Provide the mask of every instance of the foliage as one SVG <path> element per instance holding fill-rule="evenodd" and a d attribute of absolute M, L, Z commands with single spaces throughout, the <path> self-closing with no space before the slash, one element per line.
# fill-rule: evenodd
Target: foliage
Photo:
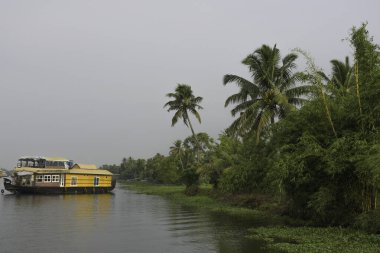
<path fill-rule="evenodd" d="M 267 45 L 263 45 L 247 57 L 241 62 L 248 67 L 253 79 L 252 82 L 239 76 L 229 74 L 224 76 L 224 84 L 231 83 L 236 83 L 239 88 L 239 92 L 228 97 L 224 105 L 237 104 L 231 111 L 232 116 L 240 115 L 231 125 L 228 129 L 229 132 L 241 135 L 251 134 L 256 131 L 257 141 L 258 141 L 262 131 L 266 129 L 269 125 L 274 123 L 276 118 L 282 118 L 290 111 L 303 103 L 304 99 L 302 95 L 307 94 L 309 90 L 308 86 L 297 86 L 297 82 L 302 76 L 298 73 L 293 73 L 296 66 L 295 62 L 297 55 L 292 53 L 287 55 L 281 60 L 279 49 L 275 46 L 272 48 Z"/>
<path fill-rule="evenodd" d="M 242 63 L 248 67 L 252 81 L 235 75 L 224 75 L 224 84 L 235 83 L 240 90 L 226 99 L 225 105 L 235 105 L 231 112 L 237 119 L 215 141 L 206 133 L 194 133 L 189 116 L 190 112 L 200 121 L 199 113 L 201 97 L 195 97 L 190 86 L 179 84 L 174 92 L 167 95 L 171 100 L 164 105 L 170 111 L 175 111 L 172 121 L 173 126 L 180 118 L 191 129 L 192 135 L 182 140 L 176 140 L 170 148 L 169 155 L 165 156 L 160 154 L 146 160 L 124 159 L 120 166 L 114 165 L 103 166 L 127 179 L 141 179 L 164 184 L 184 184 L 187 188 L 187 193 L 199 195 L 198 186 L 202 183 L 212 183 L 215 192 L 228 196 L 244 193 L 269 196 L 277 201 L 276 206 L 282 206 L 281 214 L 309 220 L 318 225 L 353 226 L 372 232 L 378 232 L 378 220 L 380 181 L 380 63 L 379 46 L 375 44 L 364 24 L 358 28 L 352 28 L 349 40 L 353 50 L 352 65 L 347 57 L 342 61 L 335 59 L 331 61 L 331 74 L 325 74 L 303 50 L 298 49 L 281 59 L 278 48 L 264 45 L 245 58 Z M 297 52 L 306 57 L 307 68 L 302 72 L 296 72 Z"/>
<path fill-rule="evenodd" d="M 298 111 L 291 113 L 274 127 L 271 142 L 273 147 L 278 147 L 279 151 L 274 158 L 274 169 L 269 172 L 270 180 L 275 181 L 285 190 L 289 205 L 289 214 L 305 218 L 311 219 L 320 224 L 341 225 L 350 225 L 355 218 L 363 212 L 367 212 L 377 208 L 377 199 L 379 171 L 379 137 L 376 130 L 379 126 L 375 121 L 367 122 L 367 118 L 373 119 L 374 107 L 366 105 L 373 99 L 365 98 L 365 93 L 375 94 L 378 90 L 376 75 L 372 75 L 372 79 L 366 74 L 358 74 L 362 71 L 374 68 L 379 71 L 378 65 L 362 60 L 362 70 L 358 67 L 356 75 L 362 80 L 361 85 L 366 87 L 366 92 L 359 92 L 354 89 L 347 89 L 343 92 L 337 92 L 333 87 L 337 85 L 336 61 L 333 70 L 333 78 L 325 84 L 321 83 L 315 67 L 311 65 L 312 69 L 308 74 L 316 87 L 322 96 L 318 95 Z M 352 38 L 361 37 L 360 43 L 353 42 L 353 46 L 356 52 L 361 51 L 360 47 L 367 48 L 363 54 L 378 55 L 367 34 L 363 28 L 353 31 Z M 360 52 L 355 58 L 358 59 L 362 56 Z M 350 75 L 348 65 L 346 76 Z M 353 87 L 352 83 L 346 85 Z"/>
<path fill-rule="evenodd" d="M 355 227 L 370 233 L 375 233 L 380 234 L 380 210 L 371 210 L 363 213 L 358 216 L 355 221 L 354 226 Z"/>
<path fill-rule="evenodd" d="M 204 109 L 199 105 L 203 99 L 202 97 L 195 97 L 191 88 L 191 86 L 184 84 L 178 84 L 176 88 L 174 93 L 167 93 L 167 97 L 174 99 L 169 101 L 163 106 L 168 108 L 168 112 L 175 111 L 175 113 L 172 119 L 172 127 L 176 124 L 179 119 L 182 119 L 186 126 L 190 127 L 192 133 L 196 141 L 197 141 L 195 134 L 189 115 L 191 112 L 201 124 L 201 119 L 199 114 L 197 110 Z"/>
<path fill-rule="evenodd" d="M 147 174 L 149 175 L 147 179 L 154 182 L 161 183 L 170 183 L 174 184 L 179 182 L 181 176 L 177 168 L 175 159 L 172 158 L 174 157 L 166 157 L 160 154 L 156 154 L 153 158 L 148 159 L 146 165 Z"/>
<path fill-rule="evenodd" d="M 220 189 L 222 192 L 229 193 L 241 193 L 248 192 L 252 191 L 253 186 L 252 182 L 254 182 L 253 178 L 253 174 L 251 169 L 246 167 L 231 167 L 226 169 L 225 169 L 221 177 L 220 182 Z"/>
<path fill-rule="evenodd" d="M 199 183 L 199 175 L 194 167 L 191 167 L 183 171 L 182 180 L 186 187 L 197 186 Z"/>
<path fill-rule="evenodd" d="M 292 228 L 288 227 L 260 227 L 251 230 L 253 231 L 249 238 L 261 239 L 265 240 L 269 248 L 276 250 L 280 250 L 291 253 L 299 253 L 303 252 L 318 253 L 324 253 L 329 252 L 333 253 L 338 252 L 347 253 L 351 252 L 374 253 L 379 251 L 380 237 L 376 235 L 369 235 L 362 232 L 339 228 L 323 228 L 301 227 Z"/>
<path fill-rule="evenodd" d="M 185 194 L 185 186 L 156 184 L 135 182 L 129 182 L 124 185 L 132 190 L 136 191 L 140 193 L 159 195 L 163 196 L 180 204 L 188 207 L 199 208 L 215 213 L 221 213 L 250 220 L 260 220 L 265 221 L 274 225 L 282 224 L 289 221 L 284 219 L 270 215 L 261 211 L 243 207 L 237 207 L 215 198 L 209 185 L 200 185 L 198 189 L 198 194 L 194 196 L 189 196 Z"/>
<path fill-rule="evenodd" d="M 242 157 L 241 156 L 242 143 L 236 138 L 229 136 L 225 133 L 220 135 L 219 139 L 219 143 L 217 143 L 210 148 L 208 153 L 205 154 L 205 158 L 200 168 L 200 172 L 203 177 L 208 179 L 208 181 L 213 185 L 214 189 L 218 189 L 220 178 L 224 170 L 232 166 L 237 165 L 240 163 Z"/>

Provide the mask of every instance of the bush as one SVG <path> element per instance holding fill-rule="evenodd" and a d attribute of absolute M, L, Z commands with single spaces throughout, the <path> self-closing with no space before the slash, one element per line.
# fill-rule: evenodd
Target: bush
<path fill-rule="evenodd" d="M 371 211 L 364 213 L 361 214 L 356 218 L 354 226 L 358 228 L 367 232 L 380 234 L 380 210 L 371 210 Z"/>
<path fill-rule="evenodd" d="M 199 183 L 199 175 L 195 169 L 194 168 L 190 168 L 183 171 L 182 180 L 184 184 L 185 184 L 187 188 L 194 185 L 198 185 Z"/>
<path fill-rule="evenodd" d="M 254 175 L 252 169 L 245 167 L 231 167 L 224 170 L 221 177 L 219 182 L 219 186 L 221 191 L 227 193 L 244 193 L 251 192 L 253 189 L 255 184 Z"/>
<path fill-rule="evenodd" d="M 191 186 L 187 186 L 185 190 L 185 194 L 188 196 L 194 196 L 198 194 L 199 190 L 199 189 L 198 185 L 189 185 Z"/>

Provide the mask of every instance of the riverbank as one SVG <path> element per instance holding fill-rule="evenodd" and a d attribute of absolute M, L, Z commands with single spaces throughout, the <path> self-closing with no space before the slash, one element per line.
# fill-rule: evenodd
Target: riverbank
<path fill-rule="evenodd" d="M 199 194 L 192 196 L 188 196 L 184 194 L 185 186 L 169 185 L 160 185 L 145 183 L 129 182 L 125 182 L 124 185 L 129 189 L 136 191 L 140 193 L 163 196 L 172 200 L 182 205 L 189 207 L 201 208 L 213 212 L 219 212 L 242 217 L 251 217 L 270 218 L 264 213 L 256 210 L 245 208 L 239 208 L 230 206 L 215 199 L 210 197 L 209 194 L 211 188 L 205 186 L 201 186 Z"/>
<path fill-rule="evenodd" d="M 311 253 L 328 252 L 340 252 L 345 253 L 351 252 L 374 253 L 380 252 L 380 235 L 367 234 L 359 231 L 342 228 L 317 228 L 304 226 L 302 222 L 261 210 L 235 206 L 215 198 L 209 186 L 202 186 L 198 195 L 194 196 L 186 196 L 184 193 L 184 186 L 160 185 L 145 183 L 128 182 L 120 184 L 129 189 L 140 193 L 163 196 L 179 204 L 213 212 L 217 212 L 245 219 L 256 219 L 260 220 L 259 226 L 250 230 L 250 238 L 263 240 L 267 243 L 267 247 L 274 250 L 279 250 L 291 253 L 307 252 Z"/>

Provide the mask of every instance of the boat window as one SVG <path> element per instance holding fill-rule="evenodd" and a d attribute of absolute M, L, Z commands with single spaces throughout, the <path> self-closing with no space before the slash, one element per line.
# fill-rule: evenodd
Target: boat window
<path fill-rule="evenodd" d="M 51 182 L 51 175 L 44 175 L 44 182 Z"/>
<path fill-rule="evenodd" d="M 77 177 L 71 177 L 71 184 L 72 186 L 76 186 L 77 184 Z"/>
<path fill-rule="evenodd" d="M 60 176 L 58 175 L 52 175 L 52 182 L 59 182 Z"/>
<path fill-rule="evenodd" d="M 39 182 L 43 182 L 43 175 L 37 175 L 36 177 L 36 181 Z"/>
<path fill-rule="evenodd" d="M 63 167 L 64 167 L 64 162 L 58 162 L 58 166 Z"/>
<path fill-rule="evenodd" d="M 99 177 L 94 177 L 94 186 L 99 186 L 100 177 L 99 179 Z"/>

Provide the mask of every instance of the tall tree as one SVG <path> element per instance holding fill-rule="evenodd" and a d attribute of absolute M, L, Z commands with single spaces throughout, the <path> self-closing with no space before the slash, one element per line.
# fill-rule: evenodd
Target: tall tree
<path fill-rule="evenodd" d="M 257 136 L 257 142 L 259 139 L 262 131 L 275 122 L 276 119 L 284 117 L 287 112 L 302 104 L 305 99 L 304 95 L 308 93 L 309 89 L 309 85 L 297 86 L 297 82 L 301 77 L 300 73 L 295 73 L 297 55 L 292 53 L 287 55 L 281 60 L 280 52 L 276 45 L 272 48 L 267 45 L 263 45 L 247 57 L 241 62 L 248 67 L 253 80 L 251 81 L 236 75 L 228 74 L 224 76 L 224 85 L 230 83 L 234 83 L 240 88 L 239 92 L 228 97 L 225 103 L 226 107 L 231 104 L 238 104 L 230 111 L 233 116 L 240 115 L 231 125 L 228 129 L 229 132 L 242 135 L 255 131 Z"/>
<path fill-rule="evenodd" d="M 168 108 L 167 111 L 176 111 L 172 119 L 172 127 L 177 123 L 179 119 L 182 119 L 185 125 L 191 129 L 192 134 L 196 140 L 199 146 L 198 140 L 193 128 L 189 115 L 189 113 L 193 114 L 201 124 L 201 119 L 198 110 L 203 109 L 199 104 L 202 102 L 203 98 L 201 97 L 195 97 L 191 88 L 191 86 L 184 84 L 178 84 L 176 88 L 174 93 L 167 93 L 167 97 L 174 99 L 169 101 L 163 106 Z"/>

